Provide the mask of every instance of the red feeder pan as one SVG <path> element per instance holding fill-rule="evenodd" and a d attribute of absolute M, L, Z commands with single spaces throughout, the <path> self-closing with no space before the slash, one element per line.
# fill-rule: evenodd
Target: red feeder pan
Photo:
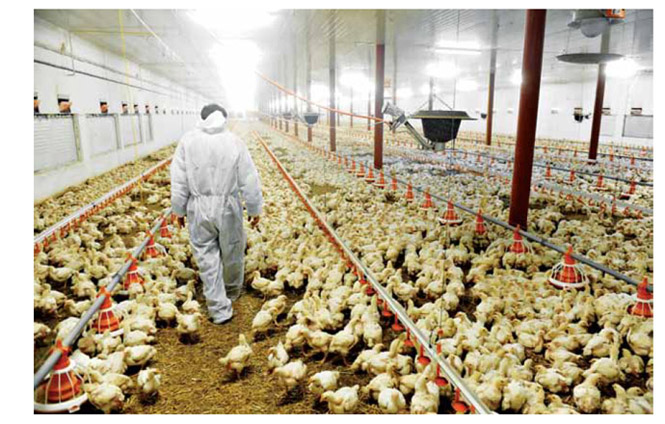
<path fill-rule="evenodd" d="M 482 216 L 482 212 L 483 211 L 479 210 L 476 217 L 475 226 L 475 230 L 476 234 L 480 235 L 484 235 L 487 231 L 484 224 L 484 220 Z"/>
<path fill-rule="evenodd" d="M 167 218 L 165 217 L 162 221 L 161 225 L 160 226 L 160 237 L 163 238 L 171 238 L 172 236 L 169 228 L 167 222 Z"/>
<path fill-rule="evenodd" d="M 458 225 L 462 223 L 462 219 L 457 215 L 451 200 L 447 201 L 447 208 L 442 218 L 438 219 L 441 224 L 454 226 Z"/>
<path fill-rule="evenodd" d="M 365 176 L 365 181 L 370 184 L 374 183 L 375 179 L 372 166 L 368 166 L 368 173 L 366 177 Z"/>
<path fill-rule="evenodd" d="M 633 315 L 641 316 L 647 318 L 653 318 L 653 294 L 648 292 L 647 288 L 648 284 L 648 280 L 645 276 L 643 280 L 638 286 L 637 294 L 635 296 L 636 304 L 629 307 L 629 312 Z"/>
<path fill-rule="evenodd" d="M 394 322 L 392 326 L 391 325 L 392 330 L 396 332 L 400 332 L 404 330 L 404 326 L 400 323 L 398 319 L 397 314 L 394 314 Z"/>
<path fill-rule="evenodd" d="M 364 178 L 365 174 L 364 164 L 361 162 L 360 161 L 360 166 L 356 174 L 356 177 L 360 178 Z"/>
<path fill-rule="evenodd" d="M 464 414 L 468 412 L 469 410 L 468 406 L 464 403 L 461 399 L 459 388 L 455 388 L 455 394 L 454 399 L 451 405 L 458 415 L 459 414 Z"/>
<path fill-rule="evenodd" d="M 378 188 L 384 189 L 386 185 L 385 178 L 383 171 L 380 171 L 379 178 L 379 180 L 378 181 L 374 183 L 374 186 Z"/>
<path fill-rule="evenodd" d="M 424 355 L 424 348 L 422 344 L 421 343 L 419 350 L 419 356 L 417 360 L 421 365 L 426 366 L 431 362 L 430 358 Z"/>
<path fill-rule="evenodd" d="M 355 160 L 351 160 L 351 166 L 349 168 L 349 173 L 354 174 L 355 174 L 356 168 Z"/>
<path fill-rule="evenodd" d="M 154 241 L 154 236 L 148 231 L 149 237 L 148 244 L 147 244 L 143 253 L 145 259 L 150 258 L 156 258 L 164 255 L 165 254 L 163 246 L 157 245 Z"/>
<path fill-rule="evenodd" d="M 444 387 L 448 385 L 448 381 L 440 375 L 440 366 L 438 362 L 437 363 L 436 369 L 437 375 L 434 380 L 435 384 L 440 387 Z"/>
<path fill-rule="evenodd" d="M 421 209 L 426 210 L 431 208 L 434 206 L 432 200 L 431 196 L 428 189 L 426 189 L 424 195 L 424 200 L 420 207 Z"/>
<path fill-rule="evenodd" d="M 380 299 L 377 300 L 381 300 L 382 308 L 381 316 L 388 318 L 393 316 L 393 314 L 388 307 L 387 302 Z"/>
<path fill-rule="evenodd" d="M 526 253 L 530 253 L 530 247 L 523 239 L 519 231 L 520 229 L 519 224 L 515 229 L 513 235 L 513 242 L 509 248 L 510 252 L 518 254 Z"/>
<path fill-rule="evenodd" d="M 407 202 L 411 202 L 414 200 L 414 196 L 412 186 L 410 181 L 407 185 L 407 191 L 405 195 L 405 198 Z"/>
<path fill-rule="evenodd" d="M 365 291 L 366 295 L 371 296 L 375 294 L 375 292 L 371 285 L 367 284 L 366 290 Z"/>
<path fill-rule="evenodd" d="M 125 278 L 123 285 L 125 289 L 129 288 L 131 284 L 135 284 L 135 283 L 143 285 L 144 283 L 144 279 L 140 274 L 138 270 L 137 263 L 136 259 L 130 256 L 131 260 L 132 261 Z"/>
<path fill-rule="evenodd" d="M 97 334 L 103 334 L 108 330 L 113 337 L 123 334 L 123 330 L 120 326 L 120 319 L 115 314 L 113 310 L 113 305 L 111 296 L 106 289 L 106 287 L 102 287 L 98 293 L 98 297 L 104 295 L 105 297 L 97 317 L 92 323 L 91 325 Z"/>
<path fill-rule="evenodd" d="M 397 189 L 397 181 L 393 175 L 391 182 L 391 190 L 396 191 Z"/>
<path fill-rule="evenodd" d="M 572 246 L 569 246 L 567 251 L 564 256 L 564 260 L 553 267 L 552 272 L 548 280 L 551 284 L 560 289 L 579 288 L 588 284 L 588 279 L 582 268 L 572 257 Z"/>
<path fill-rule="evenodd" d="M 550 165 L 549 164 L 546 166 L 545 179 L 550 179 L 552 178 L 551 169 Z"/>
<path fill-rule="evenodd" d="M 68 353 L 70 349 L 63 346 L 61 340 L 57 340 L 55 349 L 61 352 L 60 358 L 54 366 L 52 371 L 47 381 L 43 383 L 38 387 L 34 402 L 34 411 L 43 413 L 74 412 L 79 410 L 81 405 L 87 401 L 87 394 L 82 390 L 83 378 L 76 369 L 76 365 L 74 361 L 69 359 Z M 43 399 L 37 399 L 43 394 Z"/>
<path fill-rule="evenodd" d="M 409 329 L 407 327 L 406 332 L 406 338 L 403 345 L 410 348 L 415 346 L 412 340 L 411 339 L 411 334 Z"/>
<path fill-rule="evenodd" d="M 635 194 L 636 188 L 636 183 L 635 181 L 631 181 L 629 190 L 627 192 L 621 193 L 620 198 L 625 200 L 629 199 Z"/>

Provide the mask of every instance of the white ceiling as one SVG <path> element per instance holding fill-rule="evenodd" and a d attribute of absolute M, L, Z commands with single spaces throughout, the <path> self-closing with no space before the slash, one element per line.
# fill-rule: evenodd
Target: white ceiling
<path fill-rule="evenodd" d="M 386 14 L 386 76 L 392 78 L 394 65 L 393 48 L 397 46 L 397 86 L 410 85 L 415 91 L 420 81 L 427 78 L 424 73 L 425 66 L 433 60 L 453 59 L 461 72 L 460 77 L 486 82 L 489 66 L 492 20 L 494 16 L 498 23 L 497 86 L 508 84 L 513 71 L 520 68 L 525 14 L 524 10 L 388 10 Z M 376 10 L 283 10 L 275 12 L 277 19 L 268 27 L 252 32 L 251 39 L 256 42 L 263 54 L 259 69 L 293 88 L 293 69 L 294 47 L 296 52 L 299 91 L 304 90 L 305 44 L 309 38 L 312 55 L 312 75 L 314 80 L 324 83 L 328 80 L 328 46 L 331 33 L 335 34 L 338 75 L 351 68 L 372 75 L 374 48 L 376 37 Z M 216 41 L 212 34 L 193 21 L 181 10 L 141 10 L 136 12 L 159 40 L 129 11 L 122 11 L 128 57 L 145 67 L 212 98 L 221 98 L 223 90 L 219 75 L 208 54 Z M 590 39 L 567 26 L 572 16 L 572 10 L 550 10 L 547 15 L 543 79 L 548 82 L 580 81 L 596 78 L 596 67 L 566 64 L 556 60 L 557 55 L 566 52 L 595 52 L 600 50 L 600 37 Z M 122 48 L 117 10 L 37 10 L 35 14 L 119 55 Z M 647 73 L 653 69 L 653 11 L 628 9 L 625 22 L 612 26 L 610 52 L 623 54 L 635 59 Z M 457 56 L 446 58 L 432 49 L 435 43 L 443 41 L 472 41 L 479 44 L 482 54 L 475 56 Z"/>

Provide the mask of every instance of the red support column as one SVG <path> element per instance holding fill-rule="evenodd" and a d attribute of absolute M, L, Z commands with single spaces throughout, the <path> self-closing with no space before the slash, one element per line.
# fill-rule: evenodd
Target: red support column
<path fill-rule="evenodd" d="M 589 160 L 596 161 L 597 155 L 601 123 L 602 119 L 602 111 L 604 99 L 605 85 L 606 76 L 605 74 L 606 64 L 604 63 L 599 64 L 597 81 L 596 94 L 592 119 L 592 125 L 588 158 Z M 602 36 L 601 43 L 601 52 L 607 53 L 609 49 L 609 29 L 606 29 Z"/>
<path fill-rule="evenodd" d="M 350 114 L 351 112 L 350 119 L 350 128 L 353 128 L 353 115 L 354 111 L 353 109 L 354 93 L 353 86 L 351 89 L 350 108 Z"/>
<path fill-rule="evenodd" d="M 385 60 L 385 10 L 377 10 L 377 33 L 376 56 L 375 97 L 375 117 L 381 119 L 383 118 L 382 112 L 384 96 Z M 383 123 L 376 122 L 374 128 L 374 167 L 377 169 L 382 169 L 383 161 Z"/>
<path fill-rule="evenodd" d="M 329 105 L 330 109 L 329 114 L 329 124 L 330 130 L 329 134 L 330 142 L 330 150 L 334 152 L 336 149 L 336 124 L 335 101 L 335 85 L 336 81 L 335 58 L 335 35 L 333 31 L 330 36 L 329 45 Z"/>
<path fill-rule="evenodd" d="M 498 22 L 496 16 L 496 10 L 493 15 L 492 24 L 492 47 L 490 59 L 489 85 L 488 90 L 487 118 L 486 119 L 486 145 L 491 145 L 492 137 L 493 115 L 493 111 L 495 88 L 495 77 L 496 69 L 497 47 L 496 47 L 498 32 Z"/>
<path fill-rule="evenodd" d="M 307 56 L 306 63 L 306 95 L 307 99 L 311 100 L 311 57 L 310 34 L 310 29 L 309 22 L 307 28 L 306 43 L 306 52 Z M 311 143 L 313 139 L 312 128 L 309 124 L 307 127 L 307 141 Z M 308 101 L 307 106 L 307 112 L 312 112 L 312 105 Z M 308 11 L 309 16 L 307 21 L 310 22 L 312 11 Z"/>
<path fill-rule="evenodd" d="M 368 93 L 367 108 L 367 117 L 368 115 L 367 124 L 367 131 L 369 132 L 371 129 L 371 121 L 369 118 L 371 115 L 371 93 L 372 92 Z"/>
<path fill-rule="evenodd" d="M 517 133 L 510 205 L 509 220 L 510 225 L 520 225 L 522 229 L 527 229 L 527 222 L 535 140 L 537 124 L 538 108 L 546 18 L 546 10 L 527 10 L 526 17 L 523 58 L 522 63 L 522 82 L 520 97 Z"/>

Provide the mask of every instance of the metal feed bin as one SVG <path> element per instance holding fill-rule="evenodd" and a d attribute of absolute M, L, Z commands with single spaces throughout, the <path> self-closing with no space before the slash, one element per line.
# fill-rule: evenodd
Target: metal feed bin
<path fill-rule="evenodd" d="M 308 126 L 312 126 L 316 124 L 317 123 L 319 118 L 319 114 L 315 112 L 305 112 L 304 114 L 303 112 L 303 117 Z"/>
<path fill-rule="evenodd" d="M 460 126 L 462 120 L 476 120 L 469 116 L 466 111 L 445 110 L 422 110 L 410 116 L 413 118 L 421 119 L 424 135 L 434 146 L 434 150 L 443 150 L 445 142 L 456 139 Z"/>

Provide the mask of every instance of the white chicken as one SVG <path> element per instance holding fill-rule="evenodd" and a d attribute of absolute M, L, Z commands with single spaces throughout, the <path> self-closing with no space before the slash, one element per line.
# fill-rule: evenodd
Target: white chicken
<path fill-rule="evenodd" d="M 288 391 L 289 391 L 298 386 L 305 378 L 307 371 L 307 366 L 300 360 L 290 362 L 283 366 L 276 368 L 272 373 L 277 376 L 281 385 Z"/>
<path fill-rule="evenodd" d="M 359 393 L 359 384 L 352 387 L 343 387 L 335 391 L 327 391 L 322 394 L 320 398 L 320 402 L 327 402 L 329 411 L 334 414 L 350 414 L 355 412 L 359 403 L 358 391 Z"/>
<path fill-rule="evenodd" d="M 322 395 L 325 391 L 333 391 L 337 390 L 340 373 L 339 371 L 323 371 L 312 375 L 309 379 L 309 384 L 308 388 L 310 392 L 318 396 Z"/>
<path fill-rule="evenodd" d="M 238 345 L 232 348 L 226 356 L 219 359 L 220 364 L 230 370 L 234 371 L 237 378 L 248 365 L 249 360 L 253 354 L 253 351 L 250 345 L 245 338 L 244 334 L 240 333 L 238 337 Z"/>
<path fill-rule="evenodd" d="M 140 371 L 137 378 L 137 383 L 141 391 L 142 396 L 146 398 L 153 397 L 157 395 L 161 384 L 161 375 L 157 369 L 151 368 L 147 368 Z"/>

